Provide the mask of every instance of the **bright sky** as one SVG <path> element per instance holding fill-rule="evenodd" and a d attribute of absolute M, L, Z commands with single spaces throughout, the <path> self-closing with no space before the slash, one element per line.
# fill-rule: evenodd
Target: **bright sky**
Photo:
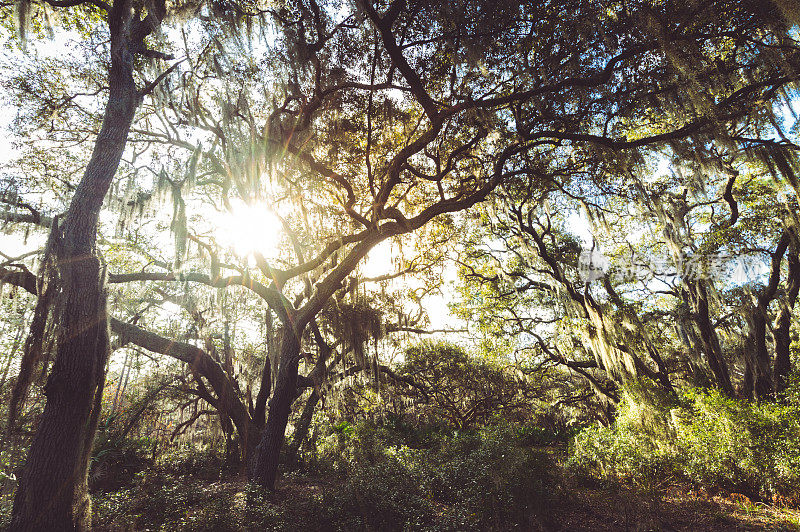
<path fill-rule="evenodd" d="M 442 294 L 434 293 L 427 295 L 423 298 L 423 305 L 428 315 L 430 322 L 430 329 L 434 330 L 462 328 L 463 324 L 459 323 L 459 319 L 453 316 L 449 311 L 448 304 L 454 297 L 454 291 L 452 285 L 456 278 L 456 270 L 454 264 L 450 263 L 445 266 L 441 282 L 441 288 Z M 397 244 L 391 241 L 384 241 L 371 250 L 360 266 L 359 271 L 364 277 L 376 277 L 399 270 L 395 259 L 400 253 Z M 397 279 L 396 283 L 409 283 L 415 287 L 415 283 L 413 279 Z"/>

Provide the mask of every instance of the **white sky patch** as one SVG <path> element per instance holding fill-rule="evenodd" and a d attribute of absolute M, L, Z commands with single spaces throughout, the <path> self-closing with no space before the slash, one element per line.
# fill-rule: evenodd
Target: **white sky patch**
<path fill-rule="evenodd" d="M 182 311 L 181 307 L 177 304 L 171 301 L 163 301 L 160 305 L 163 310 L 163 317 L 170 317 L 179 316 Z"/>
<path fill-rule="evenodd" d="M 654 177 L 659 177 L 671 173 L 671 161 L 666 157 L 659 157 L 658 164 L 654 173 Z"/>
<path fill-rule="evenodd" d="M 18 257 L 32 251 L 43 248 L 47 238 L 46 234 L 41 231 L 32 230 L 27 239 L 24 239 L 24 229 L 18 229 L 9 234 L 0 232 L 0 252 L 10 257 Z M 3 258 L 0 262 L 3 262 L 8 259 Z M 22 261 L 28 263 L 29 259 Z"/>
<path fill-rule="evenodd" d="M 444 269 L 441 281 L 441 294 L 430 294 L 423 299 L 423 306 L 426 311 L 430 321 L 431 328 L 435 330 L 452 329 L 458 329 L 466 327 L 466 323 L 450 313 L 449 303 L 456 299 L 454 285 L 457 280 L 457 270 L 454 263 L 449 262 Z"/>
<path fill-rule="evenodd" d="M 394 258 L 398 251 L 392 241 L 388 240 L 380 243 L 371 249 L 361 264 L 360 269 L 361 274 L 365 277 L 376 277 L 395 272 L 397 269 Z"/>
<path fill-rule="evenodd" d="M 454 300 L 455 296 L 453 285 L 458 277 L 454 263 L 445 266 L 441 278 L 440 293 L 434 292 L 423 297 L 421 303 L 430 321 L 430 329 L 451 329 L 463 327 L 449 311 L 448 303 Z M 402 252 L 397 242 L 388 240 L 380 243 L 369 252 L 359 267 L 360 274 L 364 277 L 372 278 L 396 272 L 403 267 L 401 263 Z M 411 287 L 420 286 L 420 281 L 411 276 L 392 281 Z"/>
<path fill-rule="evenodd" d="M 580 239 L 585 247 L 591 247 L 593 239 L 590 227 L 590 223 L 583 212 L 571 212 L 566 218 L 566 229 L 572 234 Z"/>
<path fill-rule="evenodd" d="M 779 105 L 778 104 L 777 112 L 778 118 L 782 120 L 782 124 L 781 125 L 784 131 L 790 131 L 796 127 L 797 127 L 800 120 L 800 99 L 794 98 L 789 102 L 785 102 Z"/>
<path fill-rule="evenodd" d="M 447 287 L 443 287 L 444 295 L 436 294 L 427 296 L 423 301 L 423 305 L 429 318 L 432 329 L 440 329 L 451 328 L 456 319 L 450 313 L 448 306 L 448 301 L 452 300 L 452 295 L 447 293 L 450 291 Z"/>

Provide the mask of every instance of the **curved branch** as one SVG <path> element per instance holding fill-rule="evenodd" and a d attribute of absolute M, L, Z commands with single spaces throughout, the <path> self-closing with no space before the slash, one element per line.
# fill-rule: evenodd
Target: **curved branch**
<path fill-rule="evenodd" d="M 132 343 L 147 350 L 169 356 L 188 364 L 193 373 L 205 377 L 211 385 L 218 397 L 216 405 L 225 415 L 229 416 L 237 428 L 246 449 L 255 444 L 257 429 L 246 407 L 239 397 L 236 388 L 222 367 L 209 355 L 203 350 L 193 345 L 169 339 L 113 317 L 109 317 L 109 323 L 112 331 L 121 337 L 123 341 Z"/>
<path fill-rule="evenodd" d="M 225 288 L 229 286 L 241 286 L 249 289 L 261 297 L 268 305 L 285 322 L 289 321 L 294 312 L 294 308 L 281 292 L 273 288 L 268 287 L 246 275 L 237 275 L 225 277 L 213 277 L 200 273 L 193 273 L 177 274 L 173 272 L 134 272 L 136 273 L 110 274 L 108 282 L 114 284 L 141 281 L 180 281 L 195 282 L 217 288 Z"/>

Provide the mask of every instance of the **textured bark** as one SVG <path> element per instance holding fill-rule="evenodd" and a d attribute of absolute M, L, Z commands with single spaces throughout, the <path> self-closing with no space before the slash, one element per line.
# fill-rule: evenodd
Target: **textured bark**
<path fill-rule="evenodd" d="M 298 367 L 300 359 L 300 338 L 303 331 L 297 331 L 292 327 L 284 327 L 284 332 L 281 344 L 280 361 L 275 387 L 261 441 L 256 448 L 250 464 L 249 473 L 250 480 L 270 489 L 274 488 L 281 450 L 284 440 L 292 403 L 296 399 Z"/>
<path fill-rule="evenodd" d="M 95 257 L 89 257 L 69 264 L 66 310 L 61 321 L 56 360 L 45 387 L 46 405 L 28 455 L 15 498 L 11 530 L 82 530 L 90 528 L 91 511 L 87 485 L 88 462 L 98 415 L 97 386 L 101 381 L 108 353 L 108 336 L 105 315 L 105 293 L 100 279 L 101 269 L 99 260 Z"/>
<path fill-rule="evenodd" d="M 716 332 L 710 320 L 708 295 L 704 286 L 699 282 L 687 283 L 692 312 L 692 318 L 698 330 L 698 336 L 712 373 L 720 390 L 728 396 L 733 396 L 734 392 L 727 366 L 722 355 L 722 350 Z"/>
<path fill-rule="evenodd" d="M 800 261 L 795 249 L 788 257 L 788 284 L 786 301 L 782 303 L 776 322 L 776 326 L 774 334 L 775 342 L 775 354 L 773 372 L 774 383 L 776 392 L 781 392 L 785 389 L 791 368 L 790 349 L 790 328 L 793 309 L 800 290 Z"/>
<path fill-rule="evenodd" d="M 752 312 L 752 350 L 748 350 L 748 355 L 752 358 L 748 362 L 748 368 L 752 373 L 749 383 L 750 388 L 745 390 L 749 397 L 755 399 L 767 397 L 773 391 L 772 372 L 770 366 L 770 359 L 767 341 L 767 317 L 766 309 L 759 305 Z"/>
<path fill-rule="evenodd" d="M 267 309 L 265 321 L 266 329 L 266 339 L 267 351 L 259 389 L 253 413 L 253 419 L 255 423 L 259 428 L 263 428 L 266 420 L 266 404 L 271 392 L 272 384 L 272 365 L 275 358 L 274 354 L 275 338 L 274 324 L 271 310 Z"/>
<path fill-rule="evenodd" d="M 313 390 L 306 403 L 300 418 L 297 423 L 293 437 L 291 442 L 287 449 L 286 458 L 286 464 L 293 465 L 296 461 L 297 453 L 308 434 L 315 409 L 321 397 L 316 390 Z"/>
<path fill-rule="evenodd" d="M 253 419 L 255 423 L 259 428 L 263 428 L 266 420 L 266 406 L 271 390 L 271 363 L 269 358 L 266 359 L 262 373 L 261 383 L 253 412 Z"/>
<path fill-rule="evenodd" d="M 312 421 L 315 408 L 322 396 L 320 390 L 322 385 L 327 378 L 329 370 L 328 361 L 333 349 L 324 339 L 316 321 L 312 321 L 310 326 L 319 350 L 318 358 L 313 369 L 306 378 L 314 388 L 305 405 L 300 418 L 297 423 L 291 444 L 287 449 L 286 458 L 287 465 L 294 465 L 300 447 L 307 436 Z M 331 365 L 336 363 L 336 358 Z"/>
<path fill-rule="evenodd" d="M 129 47 L 131 11 L 125 2 L 116 2 L 109 14 L 111 41 L 111 64 L 109 72 L 109 96 L 100 130 L 89 162 L 62 224 L 54 225 L 55 248 L 47 252 L 54 253 L 61 291 L 57 297 L 54 319 L 57 327 L 56 358 L 45 388 L 46 404 L 30 449 L 15 497 L 10 530 L 88 530 L 91 526 L 91 507 L 87 485 L 88 463 L 99 413 L 99 401 L 109 349 L 104 267 L 96 254 L 95 243 L 99 213 L 105 196 L 118 167 L 140 97 L 136 89 L 132 73 L 132 57 Z"/>

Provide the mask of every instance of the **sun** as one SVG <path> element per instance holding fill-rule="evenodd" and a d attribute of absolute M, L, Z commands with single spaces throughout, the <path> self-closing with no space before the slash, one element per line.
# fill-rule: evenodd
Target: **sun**
<path fill-rule="evenodd" d="M 270 257 L 277 255 L 281 240 L 282 226 L 280 221 L 266 202 L 247 202 L 237 199 L 230 202 L 231 206 L 230 211 L 224 212 L 216 222 L 215 235 L 219 243 L 230 249 L 239 257 L 245 258 L 257 253 Z"/>

